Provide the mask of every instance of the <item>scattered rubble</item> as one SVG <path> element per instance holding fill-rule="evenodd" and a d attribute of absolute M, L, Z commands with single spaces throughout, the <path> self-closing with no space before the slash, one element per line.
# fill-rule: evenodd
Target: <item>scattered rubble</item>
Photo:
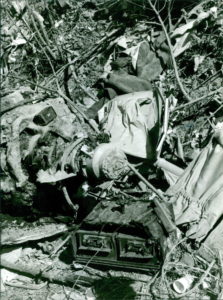
<path fill-rule="evenodd" d="M 45 299 L 49 300 L 72 299 L 77 300 L 120 299 L 223 299 L 223 110 L 222 41 L 223 5 L 221 1 L 199 1 L 187 0 L 184 5 L 178 1 L 99 1 L 71 1 L 67 0 L 47 1 L 13 1 L 9 3 L 3 0 L 3 8 L 1 65 L 2 86 L 1 101 L 1 196 L 2 200 L 1 221 L 1 299 Z"/>

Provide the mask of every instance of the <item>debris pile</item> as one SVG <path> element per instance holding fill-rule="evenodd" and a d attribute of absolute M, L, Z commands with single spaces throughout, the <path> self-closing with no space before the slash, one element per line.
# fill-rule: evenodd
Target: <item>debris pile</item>
<path fill-rule="evenodd" d="M 172 299 L 176 298 L 223 299 L 223 159 L 222 44 L 223 4 L 219 1 L 186 1 L 185 7 L 178 1 L 132 1 L 110 1 L 16 1 L 9 2 L 3 0 L 2 53 L 1 68 L 2 82 L 1 109 L 1 194 L 2 198 L 1 229 L 1 298 L 10 300 L 18 290 L 20 299 L 37 299 L 44 298 L 48 300 L 71 299 Z"/>

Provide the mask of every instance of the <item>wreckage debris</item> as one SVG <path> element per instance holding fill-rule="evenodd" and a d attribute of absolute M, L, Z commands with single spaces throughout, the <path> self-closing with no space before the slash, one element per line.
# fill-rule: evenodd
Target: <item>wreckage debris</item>
<path fill-rule="evenodd" d="M 173 200 L 173 204 L 172 205 L 176 224 L 194 223 L 186 234 L 191 238 L 199 241 L 205 238 L 208 233 L 222 216 L 223 214 L 222 206 L 223 178 L 223 167 L 222 163 L 223 159 L 223 153 L 222 149 L 223 133 L 222 124 L 219 123 L 215 130 L 213 137 L 209 143 L 192 163 L 188 167 L 177 183 L 167 191 L 168 195 L 174 195 L 176 201 Z"/>
<path fill-rule="evenodd" d="M 163 299 L 192 297 L 202 299 L 223 297 L 223 261 L 223 136 L 222 67 L 221 55 L 223 7 L 220 1 L 187 1 L 192 6 L 181 12 L 181 2 L 133 1 L 130 9 L 128 1 L 79 1 L 75 2 L 58 0 L 52 2 L 14 1 L 4 4 L 5 16 L 3 27 L 3 44 L 4 52 L 0 66 L 3 82 L 1 113 L 1 193 L 2 199 L 1 230 L 1 295 L 10 298 L 10 291 L 24 290 L 37 291 L 48 300 L 71 299 L 118 299 L 113 290 L 118 289 L 120 299 Z"/>
<path fill-rule="evenodd" d="M 187 275 L 181 278 L 176 280 L 173 284 L 173 286 L 176 292 L 179 294 L 185 293 L 191 286 L 193 282 L 193 277 L 189 275 Z"/>
<path fill-rule="evenodd" d="M 91 172 L 98 178 L 104 178 L 112 180 L 112 179 L 116 180 L 120 178 L 121 178 L 128 173 L 129 169 L 127 164 L 127 160 L 126 156 L 119 146 L 114 144 L 115 143 L 109 143 L 107 144 L 103 143 L 98 146 L 95 150 L 92 158 L 93 159 L 88 162 L 89 168 L 88 168 L 90 173 Z"/>

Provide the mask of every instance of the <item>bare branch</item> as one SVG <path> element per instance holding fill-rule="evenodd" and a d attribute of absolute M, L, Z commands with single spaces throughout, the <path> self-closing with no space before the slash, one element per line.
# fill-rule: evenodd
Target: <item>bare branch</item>
<path fill-rule="evenodd" d="M 156 8 L 152 3 L 151 0 L 148 0 L 148 2 L 151 7 L 155 13 L 162 27 L 168 44 L 170 52 L 170 54 L 172 61 L 175 74 L 177 82 L 181 91 L 188 102 L 191 102 L 192 100 L 193 99 L 189 96 L 184 88 L 184 87 L 179 76 L 178 69 L 175 58 L 173 52 L 173 48 L 171 43 L 170 38 L 167 31 L 163 21 L 159 13 Z"/>

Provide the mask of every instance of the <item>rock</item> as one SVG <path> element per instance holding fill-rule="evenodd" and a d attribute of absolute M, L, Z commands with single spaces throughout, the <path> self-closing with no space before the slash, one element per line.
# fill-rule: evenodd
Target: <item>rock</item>
<path fill-rule="evenodd" d="M 16 91 L 6 96 L 1 98 L 1 110 L 3 111 L 11 108 L 15 105 L 16 105 L 20 102 L 24 101 L 24 97 L 23 96 L 19 91 Z"/>
<path fill-rule="evenodd" d="M 2 251 L 1 254 L 0 258 L 11 262 L 12 263 L 16 263 L 20 257 L 22 253 L 22 248 L 20 247 L 18 248 L 17 248 L 13 250 L 9 249 L 5 250 Z"/>

